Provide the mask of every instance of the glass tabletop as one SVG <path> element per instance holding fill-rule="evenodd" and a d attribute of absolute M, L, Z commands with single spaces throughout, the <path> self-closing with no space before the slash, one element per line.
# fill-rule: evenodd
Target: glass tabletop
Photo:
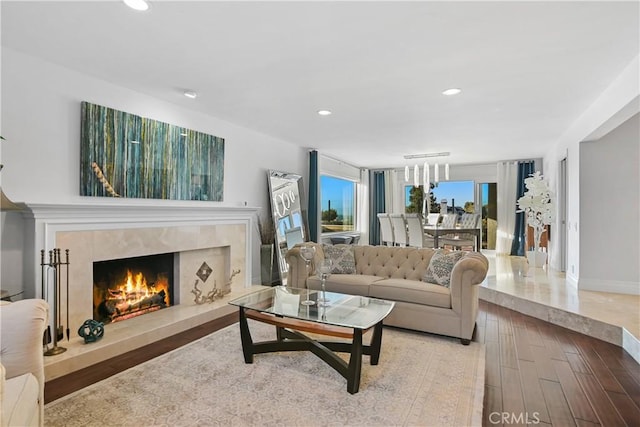
<path fill-rule="evenodd" d="M 325 292 L 324 298 L 329 301 L 328 306 L 308 305 L 302 305 L 301 302 L 307 298 L 307 291 L 311 300 L 316 301 L 322 295 L 321 291 L 278 286 L 258 291 L 230 301 L 229 304 L 266 313 L 270 313 L 291 318 L 358 329 L 367 329 L 373 326 L 386 317 L 394 306 L 394 302 L 380 299 L 329 292 Z"/>

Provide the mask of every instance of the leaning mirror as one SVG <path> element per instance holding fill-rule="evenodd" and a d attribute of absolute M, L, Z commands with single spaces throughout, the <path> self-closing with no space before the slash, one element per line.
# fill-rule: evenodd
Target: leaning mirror
<path fill-rule="evenodd" d="M 302 179 L 301 175 L 284 172 L 269 170 L 269 185 L 271 209 L 275 231 L 276 256 L 282 285 L 286 285 L 288 266 L 285 259 L 286 252 L 297 243 L 308 241 L 308 229 L 306 225 L 306 212 L 302 198 L 303 194 Z"/>

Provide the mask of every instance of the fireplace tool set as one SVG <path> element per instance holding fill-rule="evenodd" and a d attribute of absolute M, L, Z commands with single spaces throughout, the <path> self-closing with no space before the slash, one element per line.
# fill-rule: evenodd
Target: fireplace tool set
<path fill-rule="evenodd" d="M 61 249 L 55 248 L 49 251 L 49 257 L 48 262 L 45 262 L 45 250 L 41 250 L 42 289 L 42 298 L 49 302 L 49 290 L 51 287 L 53 294 L 53 333 L 48 325 L 43 340 L 43 345 L 47 348 L 43 355 L 48 356 L 56 355 L 65 352 L 66 348 L 58 346 L 58 342 L 64 338 L 64 328 L 62 324 L 61 311 L 61 293 L 62 271 L 64 267 L 66 275 L 66 329 L 67 342 L 70 336 L 69 321 L 69 250 L 65 249 L 65 261 L 62 260 Z M 51 272 L 52 282 L 50 286 L 49 279 L 49 272 Z M 53 341 L 53 347 L 49 348 L 50 341 Z"/>

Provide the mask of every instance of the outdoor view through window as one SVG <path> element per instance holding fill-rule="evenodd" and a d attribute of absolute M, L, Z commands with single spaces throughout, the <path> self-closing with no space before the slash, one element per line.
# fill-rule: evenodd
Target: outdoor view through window
<path fill-rule="evenodd" d="M 353 231 L 355 228 L 355 212 L 356 190 L 356 183 L 348 180 L 325 175 L 321 175 L 320 180 L 321 206 L 321 224 L 323 233 L 347 231 Z"/>
<path fill-rule="evenodd" d="M 431 194 L 428 201 L 429 205 L 428 210 L 432 213 L 440 213 L 440 203 L 443 199 L 447 201 L 447 213 L 451 213 L 455 212 L 459 214 L 464 212 L 473 213 L 475 208 L 474 205 L 474 181 L 447 181 L 439 182 L 436 187 L 432 182 Z M 405 211 L 408 213 L 423 213 L 423 201 L 424 195 L 423 186 L 416 187 L 412 186 L 405 186 Z"/>

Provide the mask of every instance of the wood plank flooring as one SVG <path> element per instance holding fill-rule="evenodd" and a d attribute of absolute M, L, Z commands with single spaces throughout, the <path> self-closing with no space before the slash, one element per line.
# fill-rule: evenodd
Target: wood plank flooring
<path fill-rule="evenodd" d="M 533 425 L 574 426 L 640 426 L 640 366 L 620 347 L 599 340 L 481 300 L 474 341 L 485 343 L 486 349 L 485 395 L 483 417 L 483 426 Z"/>
<path fill-rule="evenodd" d="M 586 336 L 481 300 L 474 341 L 485 343 L 486 349 L 485 393 L 483 417 L 483 426 L 541 425 L 566 426 L 640 426 L 640 366 L 620 347 Z M 49 402 L 220 329 L 237 321 L 237 314 L 232 314 L 153 344 L 46 383 L 44 401 Z"/>

